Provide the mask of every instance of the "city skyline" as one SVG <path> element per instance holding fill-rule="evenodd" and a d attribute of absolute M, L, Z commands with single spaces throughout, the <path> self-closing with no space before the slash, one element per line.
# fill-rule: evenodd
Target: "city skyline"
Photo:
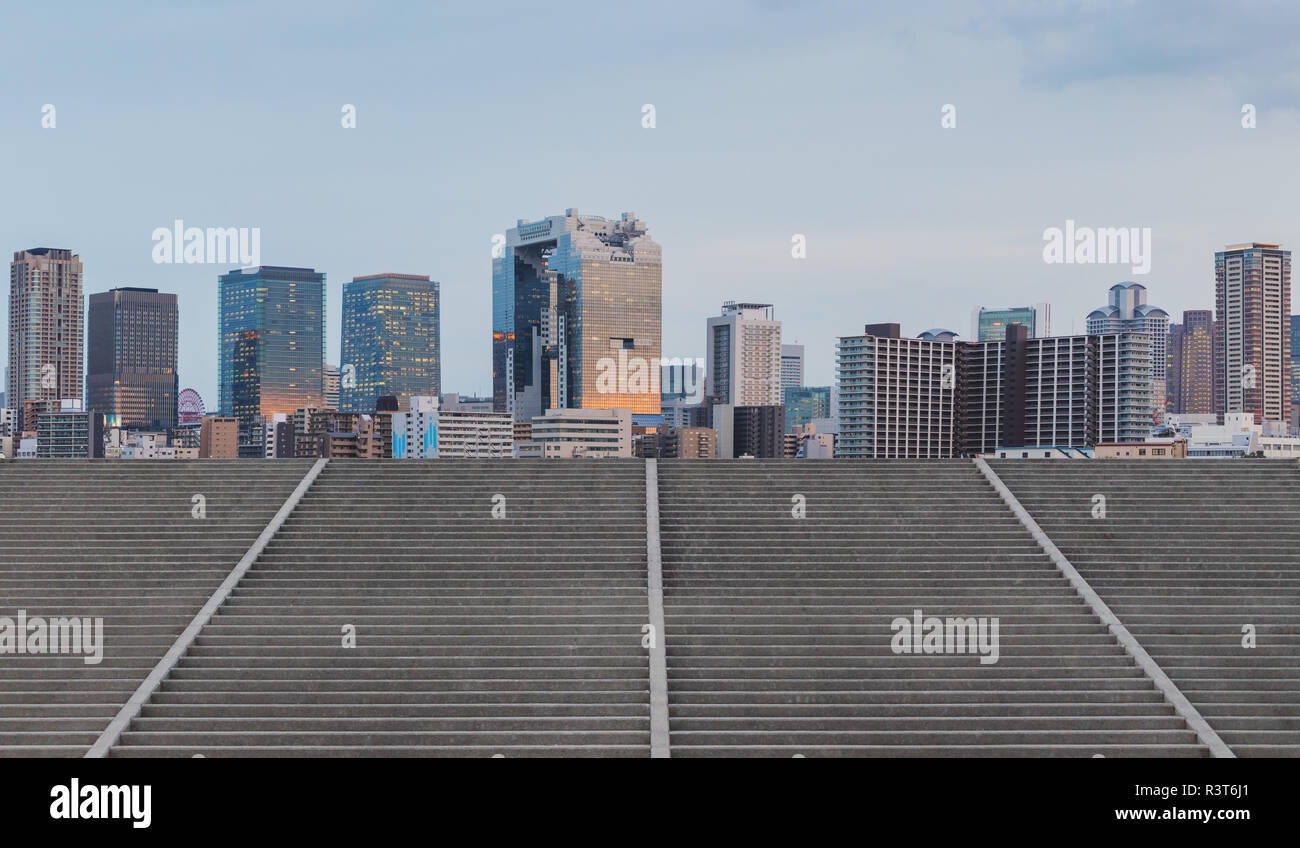
<path fill-rule="evenodd" d="M 1073 21 L 1027 11 L 989 15 L 933 3 L 935 27 L 922 38 L 902 10 L 872 14 L 843 4 L 817 4 L 838 19 L 835 28 L 811 27 L 810 6 L 762 3 L 681 8 L 691 28 L 613 8 L 597 23 L 566 12 L 510 5 L 489 15 L 469 8 L 430 27 L 426 11 L 401 11 L 380 36 L 362 13 L 334 7 L 306 33 L 286 9 L 259 11 L 259 28 L 238 50 L 270 55 L 284 83 L 265 86 L 266 65 L 231 61 L 217 10 L 169 10 L 156 16 L 84 6 L 61 36 L 65 57 L 54 63 L 28 38 L 36 11 L 17 9 L 3 39 L 17 84 L 0 93 L 0 153 L 16 203 L 0 212 L 12 249 L 44 243 L 73 249 L 87 262 L 86 292 L 136 285 L 177 293 L 181 302 L 179 369 L 183 383 L 215 400 L 216 375 L 208 374 L 217 276 L 231 266 L 153 263 L 151 233 L 179 218 L 198 227 L 260 227 L 262 263 L 314 267 L 329 275 L 327 315 L 341 314 L 341 281 L 392 268 L 442 280 L 445 313 L 443 385 L 466 393 L 489 394 L 491 365 L 483 339 L 492 238 L 519 216 L 537 218 L 568 206 L 605 214 L 634 208 L 665 248 L 663 355 L 701 356 L 695 305 L 738 296 L 779 305 L 788 336 L 807 343 L 807 383 L 832 383 L 834 342 L 871 315 L 887 315 L 909 328 L 964 327 L 971 306 L 1052 302 L 1059 334 L 1078 333 L 1099 289 L 1132 277 L 1127 266 L 1046 265 L 1041 256 L 1043 230 L 1070 220 L 1095 227 L 1151 227 L 1153 268 L 1141 281 L 1171 314 L 1212 307 L 1210 255 L 1224 245 L 1252 240 L 1293 244 L 1300 218 L 1288 202 L 1300 178 L 1287 164 L 1300 138 L 1297 87 L 1286 74 L 1298 11 L 1245 4 L 1205 42 L 1206 10 L 1194 7 L 1172 20 L 1127 6 L 1073 31 L 1072 48 L 1060 48 L 1052 36 Z M 536 74 L 535 38 L 583 50 L 553 50 L 547 74 L 584 80 L 585 92 L 561 123 L 520 81 Z M 527 25 L 507 28 L 488 56 L 469 48 L 502 12 Z M 407 56 L 437 56 L 432 73 L 457 83 L 429 87 Z M 609 26 L 635 27 L 642 37 L 614 43 L 594 35 Z M 1234 62 L 1233 34 L 1250 34 L 1250 61 Z M 1142 64 L 1115 62 L 1141 32 Z M 554 126 L 515 149 L 519 125 Z M 327 360 L 340 361 L 339 326 L 329 322 Z M 790 257 L 795 234 L 807 237 L 806 259 Z M 356 129 L 339 125 L 345 103 L 356 107 Z M 940 127 L 944 104 L 956 106 L 956 127 Z M 43 105 L 57 107 L 57 126 L 41 127 Z M 389 203 L 372 202 L 387 186 L 404 187 Z M 155 37 L 185 32 L 185 51 Z M 1246 103 L 1258 113 L 1254 130 L 1241 126 Z M 646 104 L 655 106 L 656 128 L 641 126 Z M 259 127 L 253 135 L 223 131 L 232 124 Z M 674 44 L 670 70 L 658 48 Z M 137 144 L 143 127 L 157 143 Z"/>

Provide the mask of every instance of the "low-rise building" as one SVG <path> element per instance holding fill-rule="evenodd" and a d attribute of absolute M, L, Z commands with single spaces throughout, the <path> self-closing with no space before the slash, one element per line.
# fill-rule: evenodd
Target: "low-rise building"
<path fill-rule="evenodd" d="M 200 429 L 199 458 L 239 458 L 239 423 L 236 417 L 207 416 L 202 419 Z"/>
<path fill-rule="evenodd" d="M 543 458 L 607 458 L 632 456 L 632 421 L 630 409 L 564 409 L 549 409 L 544 415 L 532 418 L 532 441 L 540 444 Z"/>
<path fill-rule="evenodd" d="M 1175 439 L 1168 441 L 1155 441 L 1140 443 L 1099 443 L 1094 446 L 1094 457 L 1098 459 L 1185 459 L 1188 455 L 1188 442 L 1184 439 Z"/>

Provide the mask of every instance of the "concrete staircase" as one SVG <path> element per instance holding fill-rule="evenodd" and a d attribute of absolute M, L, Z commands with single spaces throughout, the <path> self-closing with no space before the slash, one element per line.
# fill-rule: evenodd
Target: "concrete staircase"
<path fill-rule="evenodd" d="M 1041 462 L 1004 460 L 989 463 L 1049 536 L 1238 756 L 1300 756 L 1300 472 L 1291 462 L 1267 460 L 1217 461 L 1122 460 Z M 1105 496 L 1106 518 L 1092 518 L 1093 496 Z M 1243 625 L 1255 626 L 1257 647 L 1243 648 Z"/>
<path fill-rule="evenodd" d="M 84 655 L 0 653 L 0 756 L 82 756 L 255 539 L 303 477 L 310 462 L 170 461 L 0 461 L 0 616 L 15 619 L 21 609 L 29 617 L 103 617 L 103 658 L 98 664 L 85 664 Z M 206 497 L 206 518 L 193 518 L 193 495 Z"/>
<path fill-rule="evenodd" d="M 641 461 L 577 461 L 441 460 L 434 462 L 334 461 L 325 468 L 282 529 L 111 752 L 111 756 L 581 756 L 649 756 L 648 654 L 641 646 L 641 627 L 647 620 L 645 472 Z M 493 518 L 494 495 L 504 495 L 505 518 Z M 343 647 L 345 625 L 355 627 L 355 647 Z"/>
<path fill-rule="evenodd" d="M 661 461 L 659 469 L 672 756 L 717 756 L 1204 756 L 1207 751 L 1086 606 L 969 461 Z M 975 655 L 897 654 L 891 650 L 891 622 L 920 608 L 926 616 L 1000 618 L 1000 660 L 982 666 Z M 791 517 L 796 494 L 805 498 L 806 518 Z"/>

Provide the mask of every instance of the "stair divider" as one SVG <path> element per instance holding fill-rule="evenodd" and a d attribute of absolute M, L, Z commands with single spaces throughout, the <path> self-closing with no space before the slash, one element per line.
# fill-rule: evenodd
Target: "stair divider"
<path fill-rule="evenodd" d="M 649 649 L 649 670 L 651 737 L 651 758 L 670 758 L 670 743 L 664 621 L 664 610 L 657 469 L 657 459 L 646 459 L 646 494 L 648 603 L 650 624 L 653 628 L 654 640 Z"/>
<path fill-rule="evenodd" d="M 84 758 L 104 758 L 133 720 L 183 656 L 199 633 L 228 598 L 235 587 L 270 542 L 329 461 L 325 457 L 316 461 L 252 545 L 168 650 L 87 752 Z"/>
<path fill-rule="evenodd" d="M 975 465 L 1026 529 L 1099 618 L 1187 724 L 1215 758 L 1235 758 L 1235 755 L 1181 691 L 1058 548 L 984 459 L 977 457 L 973 459 Z"/>

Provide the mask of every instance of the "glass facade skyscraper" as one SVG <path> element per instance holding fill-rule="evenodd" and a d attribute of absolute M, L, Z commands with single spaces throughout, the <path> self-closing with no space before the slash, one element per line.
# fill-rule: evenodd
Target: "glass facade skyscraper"
<path fill-rule="evenodd" d="M 326 334 L 325 274 L 308 268 L 262 266 L 234 271 L 218 276 L 218 408 L 221 416 L 241 416 L 241 432 L 252 416 L 268 419 L 275 413 L 292 414 L 296 408 L 322 405 Z"/>
<path fill-rule="evenodd" d="M 791 433 L 794 426 L 807 424 L 816 419 L 831 418 L 831 387 L 784 387 L 784 430 Z"/>
<path fill-rule="evenodd" d="M 177 364 L 177 295 L 146 288 L 124 287 L 90 295 L 88 311 L 87 406 L 90 412 L 105 415 L 106 426 L 134 429 L 170 430 L 176 426 L 178 385 Z"/>
<path fill-rule="evenodd" d="M 1028 338 L 1041 338 L 1051 335 L 1051 308 L 1049 303 L 1041 302 L 1031 306 L 1003 308 L 976 308 L 972 316 L 972 333 L 971 340 L 979 342 L 1002 341 L 1005 337 L 1007 326 L 1014 323 L 1022 324 L 1028 329 Z"/>
<path fill-rule="evenodd" d="M 384 395 L 426 396 L 438 397 L 440 393 L 440 316 L 439 283 L 426 276 L 399 274 L 382 274 L 355 278 L 343 286 L 341 382 L 339 392 L 341 412 L 374 413 L 377 398 Z"/>
<path fill-rule="evenodd" d="M 629 212 L 617 220 L 581 215 L 574 208 L 535 223 L 523 219 L 507 232 L 502 256 L 493 258 L 493 408 L 523 422 L 556 408 L 629 409 L 638 416 L 661 414 L 658 378 L 661 361 L 661 248 L 646 233 L 646 225 Z"/>

